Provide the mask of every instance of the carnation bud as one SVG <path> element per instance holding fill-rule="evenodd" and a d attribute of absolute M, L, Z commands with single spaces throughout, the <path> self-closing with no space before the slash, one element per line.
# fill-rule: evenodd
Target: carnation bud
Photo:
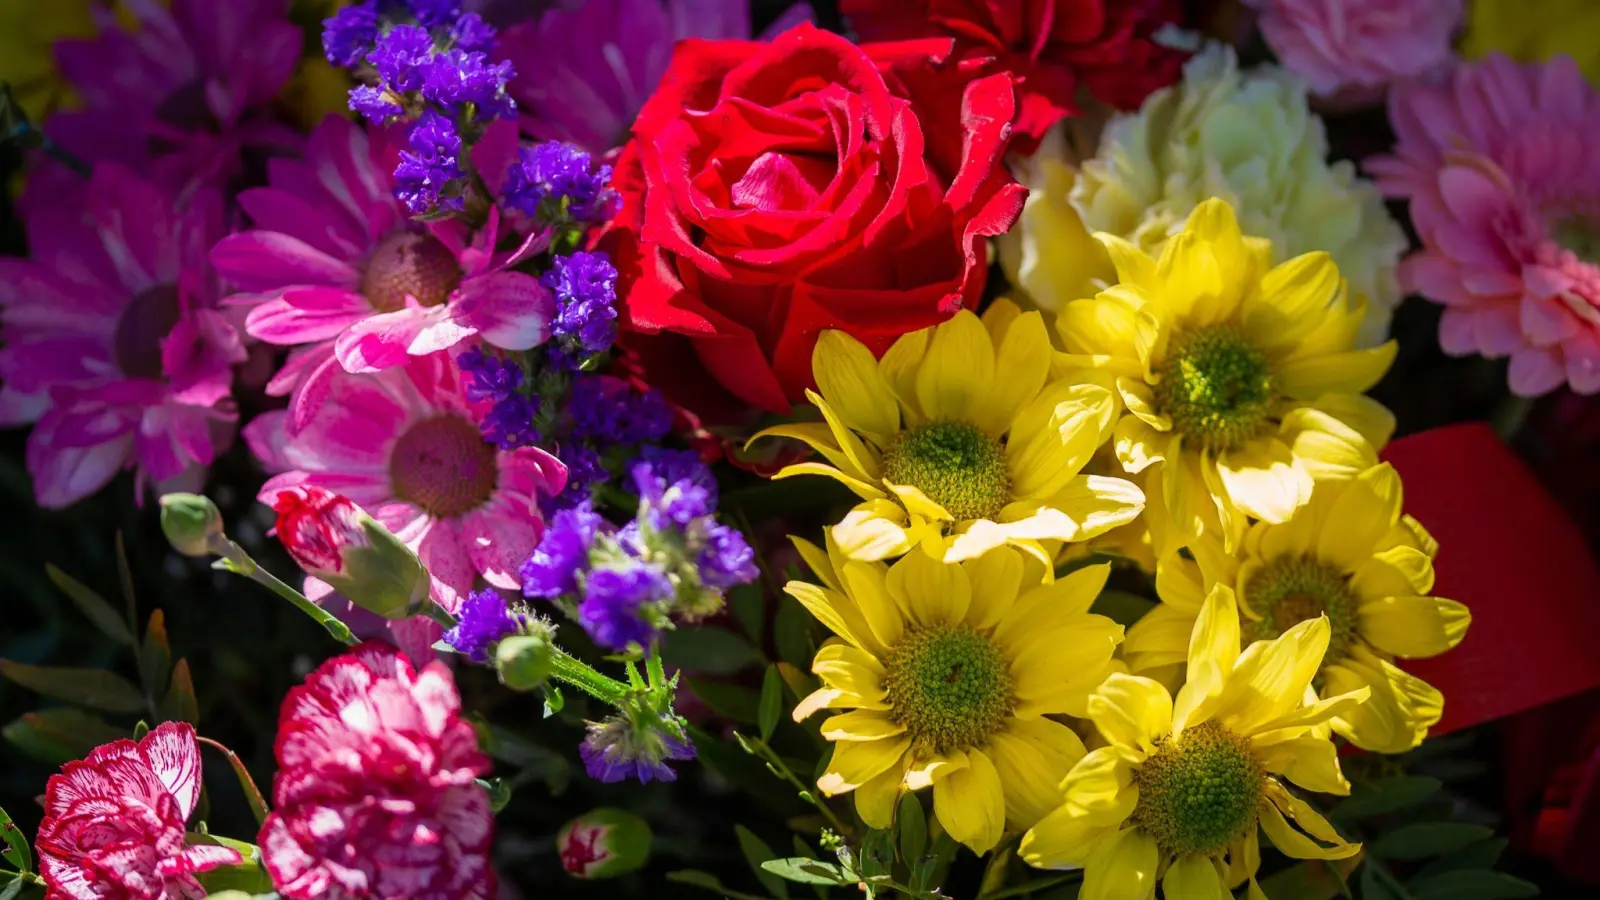
<path fill-rule="evenodd" d="M 563 866 L 568 873 L 581 879 L 603 879 L 636 871 L 648 861 L 652 837 L 650 827 L 638 816 L 620 809 L 607 807 L 593 810 L 567 823 L 557 835 L 557 846 Z"/>
<path fill-rule="evenodd" d="M 161 526 L 165 535 L 175 550 L 187 556 L 208 556 L 214 553 L 213 540 L 222 538 L 224 534 L 221 513 L 208 497 L 186 493 L 172 493 L 160 497 Z"/>
<path fill-rule="evenodd" d="M 401 619 L 419 613 L 429 598 L 431 579 L 414 551 L 349 499 L 316 486 L 302 485 L 279 493 L 274 505 L 277 516 L 276 535 L 294 560 L 308 575 L 321 579 L 357 605 L 386 619 Z"/>
<path fill-rule="evenodd" d="M 512 635 L 502 639 L 497 643 L 495 651 L 496 664 L 502 683 L 514 690 L 529 691 L 541 686 L 549 677 L 552 666 L 552 648 L 547 637 L 540 635 Z"/>

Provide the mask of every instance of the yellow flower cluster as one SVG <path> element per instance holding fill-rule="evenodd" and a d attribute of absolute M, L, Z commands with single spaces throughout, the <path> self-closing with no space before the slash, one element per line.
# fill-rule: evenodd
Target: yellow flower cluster
<path fill-rule="evenodd" d="M 1391 365 L 1394 345 L 1357 346 L 1364 310 L 1326 253 L 1312 252 L 1275 264 L 1267 241 L 1243 235 L 1227 202 L 1202 202 L 1155 255 L 1116 235 L 1096 234 L 1116 272 L 1116 282 L 1049 315 L 1002 301 L 901 338 L 879 359 L 847 334 L 824 332 L 813 356 L 817 420 L 778 426 L 756 437 L 801 440 L 822 458 L 786 467 L 775 478 L 822 474 L 847 486 L 861 501 L 824 534 L 824 546 L 794 540 L 816 579 L 790 582 L 786 590 L 833 632 L 812 665 L 820 685 L 793 710 L 797 722 L 826 709 L 820 733 L 834 748 L 817 786 L 828 796 L 850 793 L 867 827 L 890 828 L 902 794 L 931 787 L 934 815 L 945 832 L 980 854 L 1019 834 L 1021 858 L 1038 867 L 1084 869 L 1083 898 L 1219 898 L 1243 884 L 1258 899 L 1259 834 L 1294 858 L 1345 858 L 1358 852 L 1295 790 L 1347 794 L 1334 737 L 1383 753 L 1414 748 L 1439 719 L 1444 698 L 1393 660 L 1438 655 L 1459 643 L 1471 619 L 1462 604 L 1432 596 L 1434 541 L 1403 509 L 1399 476 L 1377 457 L 1394 426 L 1389 411 L 1363 395 Z M 1111 567 L 1083 563 L 1084 547 L 1143 546 L 1162 602 L 1128 630 L 1091 610 Z"/>

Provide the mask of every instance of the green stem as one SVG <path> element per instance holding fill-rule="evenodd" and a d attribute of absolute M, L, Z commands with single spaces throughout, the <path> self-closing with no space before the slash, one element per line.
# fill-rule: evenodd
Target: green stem
<path fill-rule="evenodd" d="M 842 835 L 849 834 L 852 830 L 842 822 L 826 803 L 801 781 L 779 755 L 762 740 L 745 736 L 735 732 L 750 747 L 754 747 L 758 754 L 768 765 L 770 769 L 792 785 L 802 797 L 812 803 L 825 817 L 834 831 Z"/>
<path fill-rule="evenodd" d="M 551 676 L 562 681 L 605 703 L 620 708 L 631 689 L 625 684 L 602 674 L 590 666 L 557 647 L 551 647 Z"/>
<path fill-rule="evenodd" d="M 446 630 L 454 629 L 459 622 L 456 617 L 430 598 L 425 601 L 422 613 Z"/>
<path fill-rule="evenodd" d="M 211 548 L 222 557 L 215 565 L 220 568 L 243 575 L 260 584 L 287 600 L 320 624 L 335 639 L 350 647 L 359 643 L 346 625 L 336 617 L 309 600 L 301 593 L 258 565 L 238 544 L 230 540 L 222 539 L 226 546 Z"/>

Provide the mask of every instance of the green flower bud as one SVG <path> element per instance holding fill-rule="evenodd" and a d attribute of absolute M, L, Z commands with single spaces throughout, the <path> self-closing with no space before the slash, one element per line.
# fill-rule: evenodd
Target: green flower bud
<path fill-rule="evenodd" d="M 495 661 L 502 683 L 517 691 L 530 691 L 544 684 L 552 670 L 552 648 L 547 637 L 538 635 L 513 635 L 501 639 L 495 647 Z"/>
<path fill-rule="evenodd" d="M 274 504 L 277 516 L 276 533 L 283 546 L 307 574 L 322 580 L 357 605 L 386 619 L 403 619 L 422 612 L 429 601 L 431 578 L 414 551 L 349 499 L 317 487 L 301 486 L 280 492 Z"/>
<path fill-rule="evenodd" d="M 558 834 L 557 845 L 563 866 L 568 873 L 581 879 L 603 879 L 636 871 L 648 861 L 652 838 L 651 829 L 641 818 L 624 810 L 606 807 L 596 809 L 568 822 Z"/>
<path fill-rule="evenodd" d="M 160 497 L 161 526 L 165 535 L 175 550 L 187 556 L 203 557 L 216 553 L 212 541 L 223 538 L 224 532 L 221 514 L 213 502 L 207 497 L 186 493 L 172 493 Z"/>

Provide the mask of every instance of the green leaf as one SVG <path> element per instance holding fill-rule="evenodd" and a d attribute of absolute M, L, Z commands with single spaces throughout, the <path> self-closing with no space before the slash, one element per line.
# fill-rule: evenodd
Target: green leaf
<path fill-rule="evenodd" d="M 1333 808 L 1329 816 L 1336 821 L 1349 822 L 1393 812 L 1424 801 L 1435 795 L 1442 787 L 1442 782 L 1438 779 L 1426 776 L 1414 776 L 1402 775 L 1382 779 L 1358 786 L 1351 796 Z"/>
<path fill-rule="evenodd" d="M 31 872 L 33 861 L 30 846 L 27 838 L 4 810 L 0 808 L 0 840 L 4 841 L 6 849 L 0 851 L 0 856 L 12 864 L 21 873 Z"/>
<path fill-rule="evenodd" d="M 52 564 L 46 563 L 46 572 L 51 582 L 71 599 L 84 614 L 100 631 L 118 642 L 131 646 L 136 642 L 129 626 L 109 603 L 88 587 L 70 576 Z"/>
<path fill-rule="evenodd" d="M 507 779 L 497 777 L 486 779 L 482 778 L 476 779 L 476 783 L 488 793 L 491 803 L 491 809 L 494 814 L 500 813 L 509 803 L 512 797 L 513 791 Z"/>
<path fill-rule="evenodd" d="M 693 672 L 724 675 L 734 673 L 760 660 L 760 654 L 742 637 L 730 630 L 711 626 L 703 626 L 669 631 L 663 641 L 661 654 L 664 662 Z"/>
<path fill-rule="evenodd" d="M 248 861 L 239 865 L 221 866 L 196 875 L 202 886 L 213 896 L 220 891 L 231 890 L 240 891 L 251 895 L 270 892 L 274 889 L 269 875 L 259 863 L 254 861 Z"/>
<path fill-rule="evenodd" d="M 1539 896 L 1540 891 L 1536 885 L 1503 873 L 1488 871 L 1455 871 L 1424 879 L 1415 879 L 1406 886 L 1416 900 L 1506 900 Z"/>
<path fill-rule="evenodd" d="M 1416 873 L 1415 879 L 1421 879 L 1451 871 L 1492 869 L 1509 844 L 1509 840 L 1505 838 L 1493 838 L 1467 846 L 1460 850 L 1431 861 Z"/>
<path fill-rule="evenodd" d="M 1131 626 L 1157 605 L 1157 601 L 1140 595 L 1124 591 L 1112 590 L 1104 590 L 1092 603 L 1090 612 L 1107 617 L 1124 626 Z"/>
<path fill-rule="evenodd" d="M 144 708 L 143 696 L 134 685 L 115 673 L 101 669 L 37 666 L 0 659 L 0 675 L 41 695 L 111 712 L 132 713 Z"/>
<path fill-rule="evenodd" d="M 915 793 L 907 792 L 900 799 L 895 820 L 895 824 L 901 861 L 909 866 L 913 865 L 925 854 L 927 839 L 927 827 L 926 816 L 920 800 Z"/>
<path fill-rule="evenodd" d="M 846 885 L 860 883 L 839 865 L 805 858 L 785 858 L 769 860 L 761 864 L 763 869 L 787 880 L 799 883 L 817 885 Z"/>
<path fill-rule="evenodd" d="M 758 720 L 759 695 L 753 690 L 736 684 L 695 679 L 688 679 L 687 686 L 695 695 L 714 711 L 732 721 L 743 724 L 755 724 Z"/>
<path fill-rule="evenodd" d="M 248 805 L 258 825 L 264 824 L 268 811 L 267 803 L 255 783 L 253 778 L 239 756 L 230 749 L 218 742 L 209 738 L 201 737 L 199 742 L 223 753 L 236 777 L 245 796 Z"/>
<path fill-rule="evenodd" d="M 1368 844 L 1369 852 L 1378 857 L 1403 860 L 1416 860 L 1451 852 L 1494 836 L 1492 829 L 1484 826 L 1457 822 L 1423 822 L 1404 826 Z"/>
<path fill-rule="evenodd" d="M 762 740 L 768 742 L 775 730 L 782 712 L 784 692 L 783 681 L 776 665 L 769 665 L 765 671 L 759 704 L 759 727 Z"/>
<path fill-rule="evenodd" d="M 792 597 L 784 593 L 780 598 L 774 625 L 774 640 L 780 659 L 804 671 L 810 670 L 815 647 L 811 633 L 813 619 L 802 605 Z"/>
<path fill-rule="evenodd" d="M 798 835 L 793 835 L 792 841 L 796 856 L 815 859 L 820 855 L 817 850 L 809 845 Z M 828 888 L 820 885 L 813 885 L 812 890 L 819 900 L 825 900 L 828 896 Z"/>
<path fill-rule="evenodd" d="M 18 897 L 22 890 L 30 884 L 29 880 L 20 874 L 16 874 L 0 890 L 0 900 L 14 900 Z"/>
<path fill-rule="evenodd" d="M 164 612 L 158 609 L 152 612 L 147 623 L 138 658 L 141 681 L 147 691 L 154 694 L 168 683 L 171 666 L 171 652 L 164 620 Z"/>
<path fill-rule="evenodd" d="M 743 826 L 735 824 L 735 833 L 742 852 L 746 860 L 764 887 L 783 900 L 788 900 L 789 895 L 786 885 L 781 877 L 766 871 L 762 867 L 767 861 L 775 859 L 776 855 L 762 839 Z"/>
<path fill-rule="evenodd" d="M 165 719 L 197 724 L 199 716 L 198 703 L 188 664 L 186 659 L 180 659 L 173 668 L 167 692 L 161 706 L 161 711 Z"/>
<path fill-rule="evenodd" d="M 549 718 L 561 712 L 565 705 L 564 696 L 558 687 L 552 686 L 546 686 L 542 718 Z"/>
<path fill-rule="evenodd" d="M 768 900 L 763 897 L 732 891 L 724 887 L 718 878 L 710 873 L 697 870 L 680 870 L 668 873 L 665 876 L 668 881 L 700 887 L 717 893 L 728 900 Z"/>
<path fill-rule="evenodd" d="M 1380 863 L 1369 859 L 1362 867 L 1362 873 L 1360 881 L 1360 895 L 1363 900 L 1413 900 L 1408 893 L 1402 893 L 1391 886 L 1390 880 L 1383 877 L 1379 870 Z"/>
<path fill-rule="evenodd" d="M 765 622 L 765 595 L 760 583 L 752 583 L 734 587 L 727 594 L 728 604 L 744 632 L 751 640 L 759 645 L 763 641 Z"/>
<path fill-rule="evenodd" d="M 7 740 L 32 757 L 54 765 L 81 758 L 100 745 L 128 736 L 127 732 L 108 723 L 94 715 L 72 707 L 57 707 L 25 714 L 0 730 Z"/>

